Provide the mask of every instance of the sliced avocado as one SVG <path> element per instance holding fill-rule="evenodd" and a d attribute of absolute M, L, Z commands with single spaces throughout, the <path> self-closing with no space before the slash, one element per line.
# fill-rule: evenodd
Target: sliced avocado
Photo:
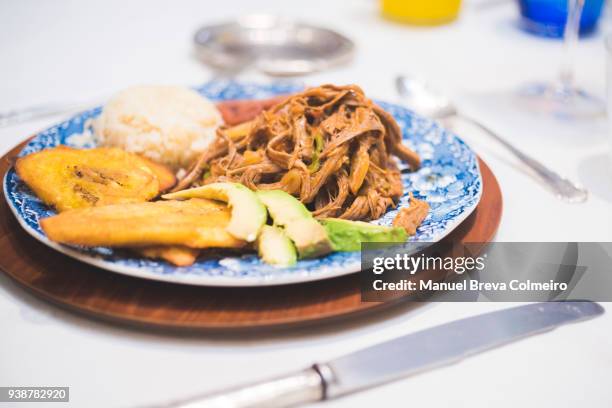
<path fill-rule="evenodd" d="M 294 243 L 301 258 L 315 257 L 332 252 L 332 244 L 324 227 L 318 221 L 313 218 L 307 218 L 293 221 L 284 226 L 287 235 Z"/>
<path fill-rule="evenodd" d="M 406 231 L 400 227 L 393 227 L 381 226 L 359 221 L 352 221 L 334 218 L 328 218 L 321 221 L 332 244 L 334 251 L 361 251 L 361 242 L 396 242 L 401 243 L 406 241 L 407 237 Z"/>
<path fill-rule="evenodd" d="M 162 198 L 180 200 L 194 198 L 203 198 L 216 200 L 227 202 L 232 212 L 230 221 L 226 229 L 232 235 L 237 238 L 251 242 L 255 241 L 262 227 L 267 222 L 267 213 L 266 208 L 255 193 L 243 185 L 235 183 L 213 183 L 203 186 L 184 190 L 173 193 L 163 195 Z"/>
<path fill-rule="evenodd" d="M 257 240 L 257 247 L 259 255 L 264 262 L 281 267 L 291 266 L 296 263 L 297 255 L 294 245 L 281 228 L 273 226 L 264 225 Z"/>
<path fill-rule="evenodd" d="M 332 247 L 325 230 L 319 222 L 315 220 L 309 210 L 297 199 L 291 195 L 281 190 L 263 190 L 256 192 L 259 198 L 267 208 L 270 215 L 273 220 L 275 225 L 284 227 L 286 234 L 294 243 L 301 258 L 314 257 L 331 252 Z"/>
<path fill-rule="evenodd" d="M 308 218 L 313 220 L 313 217 L 309 210 L 297 199 L 293 196 L 282 190 L 258 190 L 256 193 L 258 197 L 268 209 L 270 215 L 276 224 L 284 226 L 290 222 L 295 220 Z"/>

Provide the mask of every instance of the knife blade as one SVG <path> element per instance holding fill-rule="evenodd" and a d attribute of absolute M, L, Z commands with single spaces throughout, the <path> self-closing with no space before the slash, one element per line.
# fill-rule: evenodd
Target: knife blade
<path fill-rule="evenodd" d="M 535 303 L 474 316 L 413 333 L 354 352 L 325 363 L 314 364 L 311 368 L 278 378 L 184 401 L 167 404 L 165 408 L 225 408 L 286 407 L 338 397 L 382 384 L 424 371 L 457 362 L 469 356 L 533 335 L 551 330 L 561 325 L 588 319 L 602 314 L 604 310 L 598 303 L 587 301 L 566 301 L 564 302 Z"/>

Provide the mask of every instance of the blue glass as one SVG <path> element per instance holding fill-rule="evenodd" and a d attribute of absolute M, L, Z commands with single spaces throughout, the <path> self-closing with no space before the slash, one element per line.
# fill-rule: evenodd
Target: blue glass
<path fill-rule="evenodd" d="M 519 0 L 519 6 L 522 17 L 522 26 L 528 31 L 540 35 L 550 37 L 563 37 L 564 29 L 567 18 L 568 0 Z M 580 35 L 587 35 L 595 31 L 597 24 L 602 12 L 604 0 L 585 0 L 584 8 L 582 14 L 580 24 Z"/>

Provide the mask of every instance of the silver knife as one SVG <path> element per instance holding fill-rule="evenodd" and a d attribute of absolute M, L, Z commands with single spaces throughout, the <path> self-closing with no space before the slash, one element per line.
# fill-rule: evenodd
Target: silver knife
<path fill-rule="evenodd" d="M 272 408 L 287 407 L 334 398 L 392 381 L 427 370 L 457 362 L 466 357 L 536 334 L 551 330 L 558 326 L 591 318 L 602 314 L 605 310 L 598 304 L 586 300 L 530 304 L 475 316 L 427 329 L 348 354 L 326 363 L 318 363 L 305 370 L 278 378 L 188 400 L 163 405 L 167 408 Z"/>

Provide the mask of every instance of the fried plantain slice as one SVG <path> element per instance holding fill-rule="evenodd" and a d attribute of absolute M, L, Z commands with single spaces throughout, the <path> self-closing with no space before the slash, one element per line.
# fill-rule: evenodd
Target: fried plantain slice
<path fill-rule="evenodd" d="M 100 147 L 102 148 L 91 149 L 86 151 L 91 151 L 95 150 L 101 154 L 105 154 L 112 158 L 119 160 L 123 160 L 127 156 L 128 156 L 138 164 L 148 167 L 157 178 L 159 183 L 159 191 L 163 192 L 173 187 L 176 182 L 176 178 L 173 172 L 167 167 L 162 164 L 157 163 L 150 159 L 136 154 L 127 152 L 119 148 L 108 148 Z"/>
<path fill-rule="evenodd" d="M 235 238 L 226 231 L 231 215 L 226 205 L 215 201 L 204 199 L 193 199 L 184 201 L 163 201 L 112 205 L 71 210 L 41 220 L 40 225 L 51 240 L 61 243 L 88 246 L 132 247 L 164 245 L 181 245 L 193 248 L 239 248 L 247 244 L 243 241 Z"/>
<path fill-rule="evenodd" d="M 151 169 L 158 179 L 160 192 L 164 192 L 170 189 L 175 185 L 177 180 L 174 173 L 167 167 L 161 164 L 155 162 L 145 157 L 135 155 L 138 159 L 142 161 L 145 165 Z"/>
<path fill-rule="evenodd" d="M 195 262 L 200 252 L 200 249 L 191 248 L 184 246 L 176 246 L 154 246 L 138 248 L 133 249 L 140 254 L 148 258 L 157 258 L 162 259 L 176 266 L 190 266 Z"/>
<path fill-rule="evenodd" d="M 53 206 L 59 211 L 95 206 L 146 201 L 156 197 L 162 189 L 169 188 L 175 181 L 171 172 L 162 166 L 136 155 L 117 148 L 75 149 L 65 146 L 40 151 L 18 159 L 15 166 L 17 172 L 27 185 L 46 203 Z"/>

